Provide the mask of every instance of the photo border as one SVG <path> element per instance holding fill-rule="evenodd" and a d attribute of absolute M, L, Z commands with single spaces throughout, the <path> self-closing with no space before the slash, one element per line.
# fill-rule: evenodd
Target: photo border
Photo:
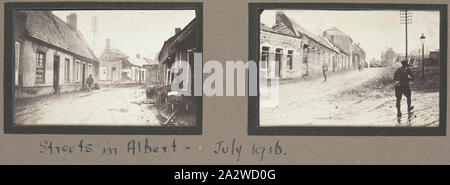
<path fill-rule="evenodd" d="M 102 126 L 29 126 L 15 125 L 15 115 L 14 75 L 15 63 L 6 61 L 13 61 L 14 30 L 13 29 L 13 11 L 22 9 L 33 10 L 194 10 L 197 19 L 196 28 L 196 45 L 199 52 L 203 52 L 203 2 L 12 2 L 8 3 L 4 3 L 5 16 L 4 21 L 4 80 L 4 134 L 54 134 L 113 135 L 145 135 L 149 134 L 154 135 L 202 135 L 202 118 L 203 96 L 194 96 L 194 101 L 196 104 L 196 122 L 195 126 L 182 126 L 178 127 L 174 126 Z"/>
<path fill-rule="evenodd" d="M 259 66 L 260 26 L 260 15 L 264 9 L 272 9 L 325 10 L 401 10 L 405 9 L 410 10 L 434 10 L 440 12 L 440 69 L 440 82 L 439 103 L 440 107 L 439 112 L 439 127 L 374 127 L 362 126 L 358 127 L 342 126 L 271 126 L 263 127 L 259 126 L 260 119 L 259 114 L 259 80 L 257 84 L 257 96 L 248 96 L 248 135 L 285 135 L 322 136 L 446 136 L 446 132 L 447 74 L 447 38 L 448 34 L 447 29 L 448 25 L 447 4 L 392 4 L 370 3 L 249 3 L 248 9 L 249 13 L 249 61 L 256 61 L 258 66 L 257 75 L 257 79 L 259 79 Z"/>

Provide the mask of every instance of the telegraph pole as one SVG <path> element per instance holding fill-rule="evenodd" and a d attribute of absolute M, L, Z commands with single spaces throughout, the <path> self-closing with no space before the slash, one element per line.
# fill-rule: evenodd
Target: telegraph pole
<path fill-rule="evenodd" d="M 405 59 L 408 60 L 408 24 L 412 24 L 412 13 L 407 10 L 402 10 L 400 13 L 400 22 L 401 24 L 405 24 L 405 36 L 406 40 L 405 55 Z"/>
<path fill-rule="evenodd" d="M 92 16 L 91 19 L 91 31 L 93 34 L 93 51 L 95 51 L 95 37 L 96 33 L 98 33 L 99 24 L 99 20 L 98 17 L 94 16 Z"/>

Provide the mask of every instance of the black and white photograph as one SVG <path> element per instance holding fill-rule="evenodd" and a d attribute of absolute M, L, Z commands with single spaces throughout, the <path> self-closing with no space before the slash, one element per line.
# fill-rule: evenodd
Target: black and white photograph
<path fill-rule="evenodd" d="M 195 9 L 162 9 L 148 10 L 78 10 L 74 9 L 66 10 L 57 9 L 43 10 L 27 9 L 13 11 L 14 37 L 14 89 L 14 125 L 19 126 L 109 126 L 190 127 L 197 126 L 198 103 L 193 96 L 178 96 L 179 92 L 171 87 L 172 82 L 180 73 L 179 66 L 173 64 L 183 60 L 193 66 L 193 54 L 199 51 L 196 31 L 198 22 Z"/>
<path fill-rule="evenodd" d="M 259 18 L 259 66 L 260 88 L 259 127 L 297 126 L 306 127 L 438 127 L 440 123 L 440 96 L 442 65 L 441 51 L 440 44 L 440 10 L 388 9 L 351 9 L 347 10 L 331 9 L 264 9 Z M 271 89 L 271 94 L 262 94 Z"/>

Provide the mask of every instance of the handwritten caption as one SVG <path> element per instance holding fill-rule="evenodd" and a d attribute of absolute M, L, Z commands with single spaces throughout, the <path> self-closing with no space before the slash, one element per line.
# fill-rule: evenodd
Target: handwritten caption
<path fill-rule="evenodd" d="M 219 157 L 226 156 L 233 160 L 239 162 L 244 155 L 257 160 L 263 161 L 269 158 L 279 157 L 287 155 L 286 149 L 282 145 L 279 140 L 264 144 L 241 144 L 238 140 L 234 139 L 228 141 L 222 140 L 217 141 L 206 146 L 198 145 L 191 145 L 179 143 L 176 139 L 172 139 L 164 143 L 154 143 L 148 137 L 143 139 L 132 139 L 124 144 L 114 144 L 108 141 L 103 144 L 94 144 L 84 139 L 80 139 L 79 141 L 70 144 L 66 143 L 61 143 L 46 139 L 41 140 L 39 143 L 39 153 L 46 154 L 51 156 L 55 155 L 70 154 L 89 154 L 87 153 L 99 154 L 107 156 L 128 155 L 134 156 L 144 154 L 157 154 L 180 153 L 192 152 L 196 150 L 202 152 L 206 152 Z"/>

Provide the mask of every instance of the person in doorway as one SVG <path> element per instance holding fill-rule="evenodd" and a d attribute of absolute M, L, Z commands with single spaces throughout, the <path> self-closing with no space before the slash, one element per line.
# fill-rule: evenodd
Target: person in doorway
<path fill-rule="evenodd" d="M 89 76 L 86 80 L 86 82 L 88 86 L 88 90 L 90 91 L 92 87 L 93 82 L 94 84 L 94 80 L 92 76 L 93 75 L 89 75 Z"/>
<path fill-rule="evenodd" d="M 413 81 L 414 79 L 414 75 L 413 77 L 412 71 L 409 67 L 407 59 L 402 61 L 402 66 L 397 69 L 394 74 L 394 80 L 396 81 L 395 88 L 396 103 L 397 113 L 397 117 L 401 117 L 402 115 L 400 108 L 401 99 L 404 94 L 407 99 L 407 104 L 408 108 L 407 109 L 409 114 L 412 110 L 413 110 L 414 106 L 411 106 L 411 90 L 409 85 L 409 81 Z"/>
<path fill-rule="evenodd" d="M 324 78 L 324 81 L 327 81 L 327 77 L 326 73 L 328 70 L 328 66 L 326 62 L 323 62 L 322 67 L 323 74 Z"/>

